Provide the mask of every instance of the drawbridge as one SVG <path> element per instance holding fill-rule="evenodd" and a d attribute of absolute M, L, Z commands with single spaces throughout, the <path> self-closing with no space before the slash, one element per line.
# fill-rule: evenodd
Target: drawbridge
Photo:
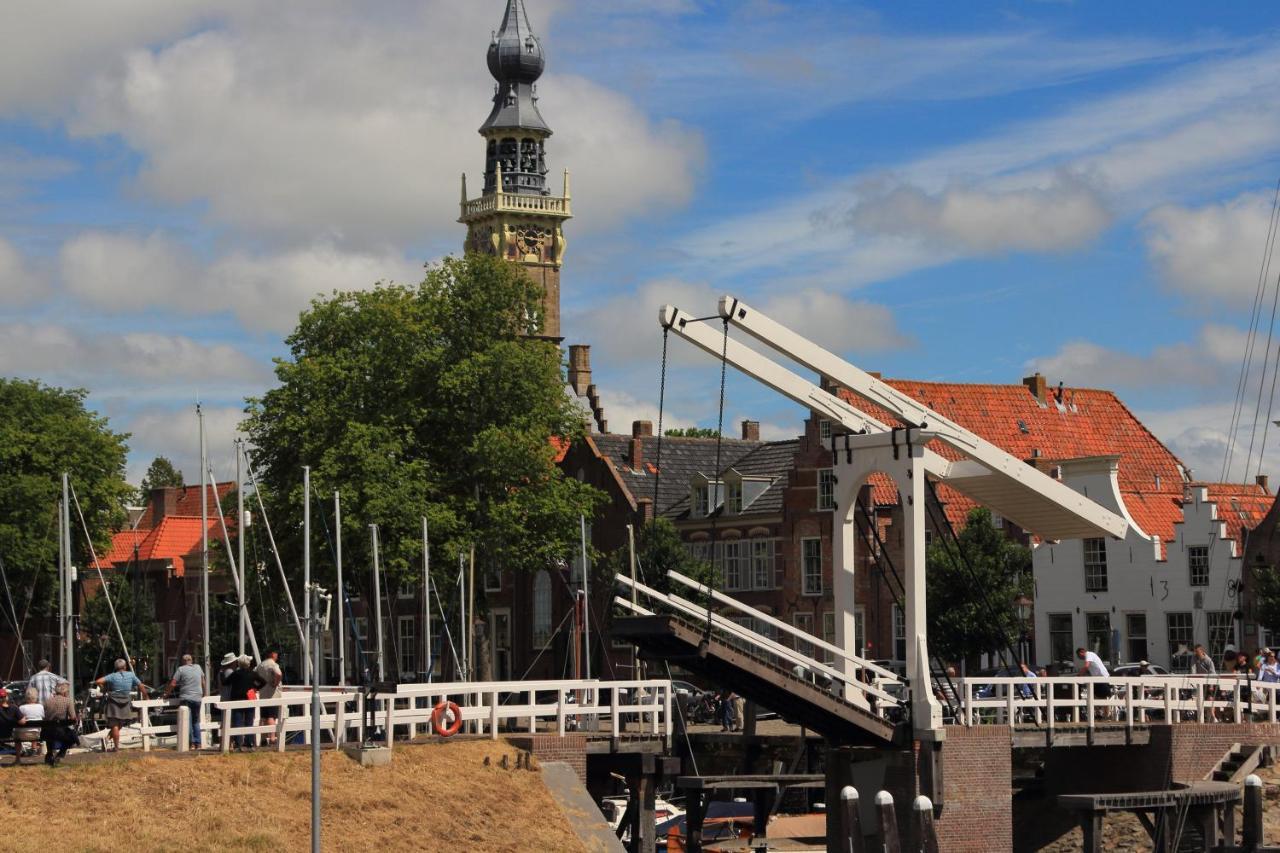
<path fill-rule="evenodd" d="M 820 734 L 830 742 L 845 745 L 878 745 L 907 742 L 910 736 L 903 683 L 895 673 L 872 662 L 850 654 L 672 571 L 669 579 L 776 632 L 792 633 L 794 649 L 676 594 L 663 593 L 618 574 L 617 583 L 667 611 L 659 614 L 621 596 L 614 600 L 619 607 L 635 615 L 613 619 L 612 637 L 636 645 L 649 657 L 678 664 L 717 683 L 732 685 L 737 693 L 778 713 L 782 718 Z M 799 650 L 807 646 L 844 665 L 839 668 Z"/>
<path fill-rule="evenodd" d="M 668 305 L 659 310 L 662 328 L 828 420 L 837 428 L 831 438 L 834 503 L 832 584 L 835 613 L 835 644 L 830 644 L 686 579 L 670 578 L 695 589 L 705 606 L 619 576 L 618 584 L 632 587 L 632 597 L 615 600 L 633 615 L 616 623 L 615 634 L 656 655 L 703 673 L 839 742 L 860 737 L 893 742 L 905 726 L 914 740 L 943 741 L 943 709 L 931 687 L 925 588 L 925 514 L 934 483 L 943 483 L 1045 539 L 1125 535 L 1127 520 L 736 299 L 725 295 L 718 306 L 719 333 L 702 318 Z M 857 565 L 857 495 L 862 486 L 875 474 L 888 475 L 899 492 L 903 509 L 901 595 L 907 643 L 904 679 L 851 653 L 856 633 L 854 573 Z M 728 334 L 731 327 L 820 376 L 824 385 L 812 383 Z M 890 413 L 900 426 L 883 422 L 857 408 L 861 402 L 873 411 Z M 714 612 L 724 606 L 739 610 L 736 621 Z M 772 638 L 781 632 L 793 635 L 790 648 Z M 641 593 L 662 615 L 639 605 Z M 847 394 L 832 394 L 826 387 L 842 388 Z"/>

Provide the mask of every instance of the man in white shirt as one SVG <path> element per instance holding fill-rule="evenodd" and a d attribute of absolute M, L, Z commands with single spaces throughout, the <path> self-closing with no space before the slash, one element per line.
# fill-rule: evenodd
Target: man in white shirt
<path fill-rule="evenodd" d="M 1101 678 L 1109 678 L 1109 672 L 1099 656 L 1092 651 L 1081 647 L 1076 650 L 1077 657 L 1083 662 L 1078 673 L 1083 676 Z M 1112 696 L 1111 685 L 1104 683 L 1093 685 L 1095 699 L 1108 699 Z M 1104 709 L 1101 713 L 1102 718 L 1110 718 L 1109 709 Z"/>
<path fill-rule="evenodd" d="M 278 663 L 279 651 L 274 649 L 269 649 L 256 670 L 256 674 L 265 683 L 258 691 L 259 699 L 269 699 L 275 697 L 282 680 L 282 671 Z M 278 718 L 278 711 L 276 707 L 263 708 L 261 718 L 264 725 L 274 724 Z M 266 740 L 268 744 L 275 744 L 275 735 L 267 735 Z"/>

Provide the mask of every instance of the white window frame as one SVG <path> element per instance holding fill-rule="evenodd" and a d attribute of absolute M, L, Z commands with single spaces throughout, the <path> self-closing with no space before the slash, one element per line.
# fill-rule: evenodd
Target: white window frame
<path fill-rule="evenodd" d="M 750 561 L 746 555 L 742 540 L 725 540 L 716 544 L 720 554 L 720 564 L 722 572 L 722 579 L 725 589 L 729 591 L 741 591 L 750 589 Z"/>
<path fill-rule="evenodd" d="M 818 428 L 820 440 L 825 443 L 829 441 L 832 436 L 832 423 L 829 419 L 821 418 L 818 421 Z"/>
<path fill-rule="evenodd" d="M 1106 540 L 1102 538 L 1088 538 L 1083 540 L 1082 546 L 1084 577 L 1084 592 L 1107 592 L 1109 585 L 1106 546 Z"/>
<path fill-rule="evenodd" d="M 1239 650 L 1239 646 L 1236 636 L 1236 622 L 1233 611 L 1206 611 L 1205 616 L 1207 639 L 1207 649 L 1210 655 L 1216 663 L 1220 663 L 1228 646 Z"/>
<path fill-rule="evenodd" d="M 485 592 L 501 592 L 503 587 L 502 580 L 502 570 L 492 570 L 484 573 L 483 586 Z"/>
<path fill-rule="evenodd" d="M 1205 546 L 1188 546 L 1187 551 L 1187 558 L 1189 585 L 1193 587 L 1207 587 L 1210 583 L 1210 569 L 1209 548 Z"/>
<path fill-rule="evenodd" d="M 692 517 L 704 518 L 710 515 L 710 484 L 699 484 L 694 487 L 692 491 Z"/>
<path fill-rule="evenodd" d="M 1196 645 L 1194 631 L 1194 614 L 1190 611 L 1166 611 L 1166 636 L 1171 670 L 1179 668 L 1179 661 L 1185 661 L 1181 666 L 1185 671 L 1191 659 L 1191 653 Z M 1184 646 L 1187 653 L 1181 658 L 1177 657 L 1178 646 Z M 1179 624 L 1174 624 L 1175 617 Z M 1185 624 L 1182 623 L 1185 616 Z"/>
<path fill-rule="evenodd" d="M 415 598 L 417 593 L 417 586 L 411 581 L 402 581 L 398 584 L 397 591 L 397 598 L 403 600 L 407 600 Z"/>
<path fill-rule="evenodd" d="M 770 538 L 758 538 L 749 540 L 750 556 L 750 572 L 752 588 L 759 590 L 774 589 L 776 582 L 776 550 L 777 540 Z"/>
<path fill-rule="evenodd" d="M 822 547 L 822 539 L 818 537 L 809 537 L 800 539 L 801 558 L 800 563 L 802 596 L 820 596 L 824 594 Z M 816 588 L 812 582 L 815 576 L 811 571 L 811 565 L 810 542 L 816 546 Z"/>
<path fill-rule="evenodd" d="M 416 618 L 411 615 L 402 615 L 397 618 L 398 670 L 402 677 L 416 675 L 417 671 L 417 631 Z M 406 635 L 406 625 L 409 629 Z"/>
<path fill-rule="evenodd" d="M 1048 652 L 1052 663 L 1057 663 L 1063 660 L 1069 661 L 1074 660 L 1074 650 L 1076 646 L 1074 634 L 1074 618 L 1070 612 L 1046 613 L 1047 623 L 1046 633 L 1048 638 Z M 1061 638 L 1065 634 L 1066 638 L 1065 657 L 1055 655 L 1055 637 Z M 1068 627 L 1068 631 L 1057 631 L 1053 629 L 1055 619 L 1065 619 Z"/>
<path fill-rule="evenodd" d="M 743 483 L 739 480 L 731 480 L 726 483 L 725 488 L 727 499 L 727 505 L 726 509 L 729 514 L 740 514 L 743 510 L 743 500 L 744 494 Z"/>
<path fill-rule="evenodd" d="M 1149 625 L 1145 611 L 1125 612 L 1125 646 L 1130 660 L 1134 662 L 1148 658 Z M 1132 622 L 1133 618 L 1141 618 L 1143 627 L 1142 633 L 1138 634 L 1132 631 Z M 1140 641 L 1142 645 L 1141 649 L 1135 657 L 1134 641 Z"/>
<path fill-rule="evenodd" d="M 793 615 L 793 627 L 810 635 L 814 635 L 814 616 L 812 612 L 802 611 L 796 611 Z M 798 653 L 808 657 L 814 657 L 814 644 L 793 637 L 793 647 Z"/>
<path fill-rule="evenodd" d="M 819 511 L 828 511 L 835 509 L 835 498 L 834 494 L 835 482 L 834 470 L 830 468 L 818 469 L 817 476 L 817 499 L 816 506 Z"/>

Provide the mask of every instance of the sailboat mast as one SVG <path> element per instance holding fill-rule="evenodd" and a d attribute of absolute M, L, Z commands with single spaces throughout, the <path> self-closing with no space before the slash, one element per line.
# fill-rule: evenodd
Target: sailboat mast
<path fill-rule="evenodd" d="M 380 578 L 378 529 L 376 524 L 370 525 L 373 554 L 373 581 L 372 586 L 375 609 L 375 638 L 377 653 L 378 681 L 386 681 L 385 666 L 383 652 L 384 647 L 383 640 L 381 584 Z"/>
<path fill-rule="evenodd" d="M 304 506 L 304 523 L 303 527 L 304 539 L 303 543 L 304 607 L 303 624 L 311 626 L 311 597 L 310 513 L 310 466 L 303 466 Z M 312 673 L 311 650 L 311 645 L 308 641 L 304 646 L 304 685 L 310 685 Z"/>
<path fill-rule="evenodd" d="M 210 648 L 209 566 L 208 513 L 207 452 L 203 412 L 201 406 L 197 402 L 197 412 L 199 427 L 199 442 L 201 473 L 201 585 L 202 617 L 202 655 L 205 673 L 206 690 L 212 687 L 212 674 Z"/>
<path fill-rule="evenodd" d="M 422 520 L 423 528 L 423 607 L 422 611 L 423 619 L 423 668 L 428 682 L 432 681 L 433 669 L 431 638 L 430 589 L 429 526 L 425 515 Z"/>
<path fill-rule="evenodd" d="M 345 627 L 345 611 L 346 597 L 343 579 L 342 532 L 342 520 L 340 498 L 340 492 L 334 491 L 336 584 L 338 596 L 337 640 L 338 672 L 338 686 L 346 686 Z"/>
<path fill-rule="evenodd" d="M 71 521 L 69 491 L 69 475 L 64 472 L 62 485 L 63 489 L 63 530 L 65 541 L 63 552 L 65 557 L 63 583 L 66 613 L 66 618 L 63 631 L 66 658 L 64 673 L 68 681 L 74 685 L 75 653 L 74 571 L 72 553 Z"/>
<path fill-rule="evenodd" d="M 241 464 L 241 455 L 237 450 L 236 457 L 237 530 L 239 574 L 237 578 L 237 598 L 239 606 L 238 635 L 238 653 L 244 655 L 248 614 L 246 597 L 247 569 L 245 558 L 245 515 L 243 495 L 243 478 Z M 236 445 L 241 442 L 237 438 Z"/>

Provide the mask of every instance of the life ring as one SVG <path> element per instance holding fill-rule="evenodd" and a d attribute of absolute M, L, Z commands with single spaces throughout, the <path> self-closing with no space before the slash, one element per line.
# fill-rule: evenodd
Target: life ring
<path fill-rule="evenodd" d="M 462 717 L 460 708 L 456 703 L 449 701 L 441 701 L 433 710 L 431 718 L 434 731 L 441 737 L 451 737 L 459 731 L 462 725 Z M 446 713 L 453 713 L 453 722 L 446 728 L 443 724 Z"/>

